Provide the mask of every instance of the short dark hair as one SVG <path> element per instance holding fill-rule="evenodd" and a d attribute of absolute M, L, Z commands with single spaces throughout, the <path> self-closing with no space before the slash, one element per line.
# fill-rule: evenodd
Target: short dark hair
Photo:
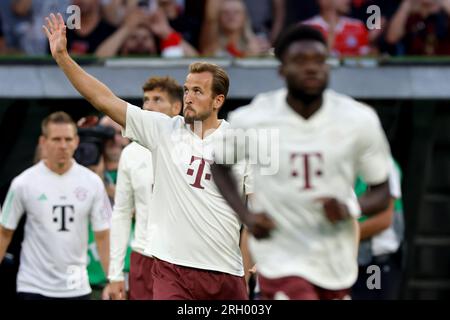
<path fill-rule="evenodd" d="M 207 72 L 211 73 L 213 77 L 212 86 L 212 91 L 215 96 L 222 95 L 226 98 L 228 93 L 229 87 L 229 78 L 225 70 L 221 67 L 215 64 L 206 62 L 194 62 L 189 67 L 189 73 L 200 73 Z"/>
<path fill-rule="evenodd" d="M 152 77 L 147 80 L 143 86 L 142 89 L 144 92 L 151 91 L 155 89 L 159 89 L 163 91 L 167 92 L 168 96 L 172 103 L 178 101 L 183 103 L 183 99 L 184 91 L 180 84 L 176 80 L 172 78 L 167 76 L 168 77 Z"/>
<path fill-rule="evenodd" d="M 327 43 L 322 33 L 318 29 L 302 24 L 297 24 L 290 27 L 279 36 L 276 42 L 275 49 L 275 55 L 278 60 L 282 61 L 283 55 L 290 45 L 295 42 L 300 41 L 317 41 L 323 44 L 327 47 Z"/>
<path fill-rule="evenodd" d="M 43 136 L 47 137 L 48 133 L 48 126 L 50 123 L 59 124 L 70 124 L 74 127 L 74 131 L 76 135 L 77 133 L 77 128 L 76 124 L 69 114 L 65 112 L 59 111 L 57 112 L 52 113 L 45 118 L 44 119 L 41 124 L 41 132 Z"/>

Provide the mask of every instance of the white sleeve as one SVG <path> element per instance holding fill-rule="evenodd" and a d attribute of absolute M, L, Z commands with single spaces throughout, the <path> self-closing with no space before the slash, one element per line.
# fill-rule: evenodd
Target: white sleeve
<path fill-rule="evenodd" d="M 388 177 L 390 169 L 390 160 L 391 158 L 389 144 L 377 115 L 373 112 L 372 116 L 367 118 L 360 128 L 358 135 L 358 144 L 356 152 L 357 156 L 357 172 L 364 180 L 369 185 L 376 185 L 388 180 Z"/>
<path fill-rule="evenodd" d="M 155 149 L 159 143 L 161 134 L 171 123 L 170 117 L 162 113 L 143 110 L 133 105 L 129 104 L 128 103 L 126 117 L 126 126 L 124 132 L 124 136 L 151 150 Z"/>
<path fill-rule="evenodd" d="M 3 211 L 0 216 L 0 223 L 4 228 L 12 230 L 16 229 L 25 211 L 23 200 L 23 185 L 18 182 L 18 180 L 14 179 L 7 194 L 6 200 L 3 205 Z"/>
<path fill-rule="evenodd" d="M 216 136 L 214 144 L 214 160 L 216 163 L 229 166 L 245 160 L 248 155 L 248 146 L 249 142 L 246 137 L 248 134 L 242 122 L 240 121 L 239 116 L 235 116 L 234 112 L 231 112 L 228 121 L 230 125 L 222 134 Z"/>
<path fill-rule="evenodd" d="M 111 228 L 110 259 L 108 278 L 112 281 L 123 281 L 124 279 L 123 271 L 130 233 L 132 220 L 133 211 L 135 207 L 134 200 L 134 191 L 131 180 L 129 162 L 130 158 L 126 149 L 122 153 L 119 163 L 114 205 Z"/>
<path fill-rule="evenodd" d="M 247 163 L 245 168 L 244 177 L 244 187 L 245 195 L 249 195 L 254 193 L 254 186 L 253 167 L 249 164 Z"/>
<path fill-rule="evenodd" d="M 95 183 L 95 195 L 93 201 L 92 208 L 90 214 L 90 221 L 94 232 L 104 231 L 111 228 L 110 227 L 112 211 L 110 202 L 103 183 L 99 177 L 95 175 L 94 185 Z"/>
<path fill-rule="evenodd" d="M 390 170 L 389 179 L 389 185 L 391 196 L 396 199 L 400 199 L 402 195 L 401 188 L 401 183 L 400 174 L 393 160 L 391 160 Z"/>

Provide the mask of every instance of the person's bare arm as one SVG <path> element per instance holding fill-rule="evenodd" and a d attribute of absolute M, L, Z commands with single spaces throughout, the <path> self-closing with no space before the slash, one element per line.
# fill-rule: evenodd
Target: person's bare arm
<path fill-rule="evenodd" d="M 109 266 L 110 241 L 109 236 L 110 238 L 110 233 L 109 229 L 102 231 L 94 232 L 95 235 L 95 239 L 101 263 L 103 269 L 105 274 L 108 274 Z"/>
<path fill-rule="evenodd" d="M 2 262 L 6 253 L 6 251 L 13 237 L 14 231 L 14 230 L 7 229 L 0 225 L 0 263 Z"/>
<path fill-rule="evenodd" d="M 246 284 L 248 284 L 249 279 L 251 275 L 251 274 L 250 270 L 253 268 L 254 264 L 252 260 L 248 245 L 248 233 L 247 228 L 243 227 L 241 232 L 240 245 L 241 252 L 243 261 L 244 273 Z"/>
<path fill-rule="evenodd" d="M 411 0 L 404 0 L 390 22 L 389 25 L 386 36 L 386 41 L 391 44 L 395 44 L 404 37 L 406 30 L 406 25 L 407 21 L 412 9 L 412 5 L 413 5 Z"/>
<path fill-rule="evenodd" d="M 271 230 L 275 228 L 275 225 L 271 218 L 265 213 L 259 213 L 255 214 L 250 212 L 241 198 L 237 189 L 236 184 L 232 176 L 231 169 L 230 167 L 215 163 L 211 167 L 211 173 L 212 171 L 214 181 L 223 197 L 237 214 L 241 221 L 248 227 L 248 231 L 253 234 L 257 238 L 265 238 L 269 237 Z"/>
<path fill-rule="evenodd" d="M 450 0 L 441 0 L 441 6 L 442 8 L 446 13 L 450 18 Z"/>
<path fill-rule="evenodd" d="M 358 199 L 361 209 L 364 215 L 371 216 L 380 212 L 384 211 L 388 207 L 391 196 L 390 195 L 389 183 L 387 179 L 386 181 L 380 184 L 376 185 L 372 185 L 368 186 L 368 190 Z"/>
<path fill-rule="evenodd" d="M 271 43 L 274 44 L 277 38 L 284 26 L 286 12 L 285 14 L 285 0 L 274 0 L 272 1 L 273 5 L 273 22 L 272 27 L 269 38 Z"/>
<path fill-rule="evenodd" d="M 14 14 L 21 17 L 27 16 L 30 12 L 32 5 L 32 0 L 13 0 L 11 4 L 11 9 Z"/>
<path fill-rule="evenodd" d="M 113 56 L 118 55 L 119 51 L 123 44 L 131 33 L 140 23 L 145 21 L 146 17 L 145 13 L 137 8 L 132 11 L 126 16 L 124 24 L 114 33 L 102 42 L 99 46 L 95 52 L 95 55 L 102 58 L 112 57 Z"/>
<path fill-rule="evenodd" d="M 220 0 L 207 0 L 205 11 L 205 15 L 203 24 L 201 30 L 199 42 L 199 46 L 201 54 L 206 55 L 213 55 L 216 51 L 219 45 L 218 43 L 219 29 L 219 12 Z"/>
<path fill-rule="evenodd" d="M 43 27 L 45 32 L 49 40 L 51 53 L 58 65 L 72 84 L 76 90 L 98 110 L 106 114 L 123 127 L 125 127 L 127 104 L 125 101 L 119 98 L 104 84 L 86 72 L 72 59 L 68 53 L 67 49 L 66 26 L 60 13 L 57 18 L 53 13 L 46 20 L 48 25 Z"/>
<path fill-rule="evenodd" d="M 395 199 L 391 198 L 389 205 L 387 209 L 372 216 L 366 220 L 360 223 L 360 239 L 363 240 L 370 238 L 389 228 L 392 222 L 394 214 L 394 203 Z"/>

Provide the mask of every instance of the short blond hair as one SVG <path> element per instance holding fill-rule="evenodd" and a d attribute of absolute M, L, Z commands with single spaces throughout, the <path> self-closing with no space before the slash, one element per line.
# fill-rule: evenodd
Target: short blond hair
<path fill-rule="evenodd" d="M 70 115 L 65 112 L 59 111 L 57 112 L 52 113 L 45 118 L 43 120 L 41 124 L 41 134 L 46 137 L 47 137 L 48 133 L 48 126 L 50 123 L 59 124 L 69 124 L 73 125 L 75 134 L 77 134 L 77 128 L 76 124 L 73 120 Z"/>
<path fill-rule="evenodd" d="M 225 70 L 219 66 L 215 64 L 204 62 L 194 62 L 189 67 L 189 73 L 199 73 L 208 72 L 212 74 L 213 78 L 212 87 L 212 91 L 215 96 L 222 95 L 226 98 L 228 93 L 229 87 L 229 78 Z"/>

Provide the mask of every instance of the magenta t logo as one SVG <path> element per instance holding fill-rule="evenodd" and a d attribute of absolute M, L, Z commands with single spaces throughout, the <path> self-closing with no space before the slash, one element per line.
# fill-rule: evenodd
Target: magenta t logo
<path fill-rule="evenodd" d="M 314 186 L 312 181 L 314 177 L 321 177 L 323 174 L 322 163 L 323 165 L 323 158 L 321 153 L 317 152 L 313 153 L 297 153 L 291 154 L 291 165 L 292 169 L 291 174 L 294 178 L 299 176 L 304 179 L 304 184 L 303 189 L 306 190 L 313 189 Z"/>
<path fill-rule="evenodd" d="M 189 184 L 192 186 L 196 188 L 203 189 L 205 188 L 201 185 L 201 180 L 202 180 L 204 176 L 204 179 L 209 181 L 212 178 L 211 173 L 205 173 L 204 175 L 206 163 L 210 165 L 214 162 L 211 160 L 206 160 L 200 157 L 192 156 L 191 158 L 190 165 L 192 167 L 187 170 L 187 175 L 191 176 L 195 176 L 195 180 L 193 184 Z M 196 162 L 198 161 L 200 162 L 198 166 L 197 171 L 193 167 L 194 162 Z"/>

